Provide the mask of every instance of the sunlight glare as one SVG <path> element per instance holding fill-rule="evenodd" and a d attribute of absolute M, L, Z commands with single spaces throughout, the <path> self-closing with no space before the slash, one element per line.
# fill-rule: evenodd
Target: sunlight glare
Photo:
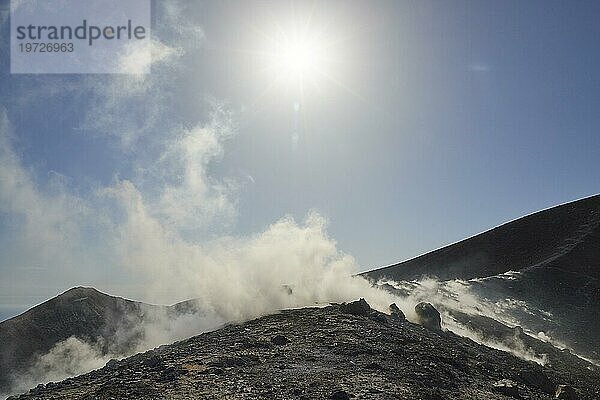
<path fill-rule="evenodd" d="M 319 41 L 307 34 L 303 34 L 287 35 L 281 34 L 277 39 L 273 40 L 273 49 L 268 53 L 269 57 L 269 68 L 276 78 L 285 80 L 288 84 L 302 84 L 308 81 L 314 81 L 322 74 L 325 67 L 325 59 L 321 45 Z"/>

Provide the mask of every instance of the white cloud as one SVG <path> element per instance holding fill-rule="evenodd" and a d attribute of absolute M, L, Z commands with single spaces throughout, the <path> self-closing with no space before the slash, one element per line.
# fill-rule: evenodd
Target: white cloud
<path fill-rule="evenodd" d="M 109 77 L 88 75 L 84 86 L 91 90 L 90 105 L 81 127 L 85 131 L 90 131 L 115 138 L 123 150 L 133 151 L 142 139 L 152 136 L 159 138 L 166 131 L 173 131 L 177 125 L 169 124 L 173 120 L 164 116 L 165 111 L 171 104 L 172 99 L 168 95 L 173 90 L 170 86 L 176 78 L 176 72 L 180 70 L 183 57 L 203 44 L 205 39 L 204 31 L 189 17 L 187 9 L 190 5 L 177 1 L 155 3 L 157 8 L 154 12 L 161 17 L 156 20 L 156 25 L 153 29 L 151 41 L 143 44 L 132 45 L 126 48 L 126 52 L 116 58 L 119 68 L 129 73 L 123 74 L 114 74 Z M 150 56 L 148 50 L 145 46 L 151 47 Z M 151 73 L 142 73 L 150 69 Z"/>
<path fill-rule="evenodd" d="M 201 44 L 206 38 L 204 30 L 192 19 L 188 9 L 190 4 L 186 2 L 178 0 L 173 0 L 166 2 L 160 2 L 156 4 L 157 8 L 156 13 L 162 17 L 156 21 L 155 31 L 160 35 L 166 34 L 172 37 L 172 40 L 180 45 L 179 47 L 192 48 Z"/>
<path fill-rule="evenodd" d="M 124 47 L 124 52 L 117 58 L 117 70 L 122 73 L 138 75 L 146 74 L 151 72 L 151 67 L 160 63 L 167 63 L 172 62 L 172 59 L 183 54 L 183 50 L 168 46 L 156 39 L 152 39 L 148 41 L 133 42 Z M 146 79 L 142 75 L 136 79 Z"/>

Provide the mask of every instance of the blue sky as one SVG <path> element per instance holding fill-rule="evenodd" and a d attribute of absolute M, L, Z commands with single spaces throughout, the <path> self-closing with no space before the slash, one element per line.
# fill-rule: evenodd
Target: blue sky
<path fill-rule="evenodd" d="M 189 258 L 219 271 L 222 242 L 233 242 L 242 247 L 268 236 L 275 247 L 271 226 L 289 215 L 289 232 L 309 232 L 307 242 L 317 237 L 308 259 L 326 248 L 326 259 L 339 259 L 338 251 L 353 256 L 352 269 L 361 270 L 397 262 L 474 234 L 530 212 L 597 193 L 600 186 L 600 134 L 600 50 L 599 3 L 590 1 L 467 1 L 365 2 L 177 2 L 153 5 L 153 36 L 159 53 L 148 76 L 106 75 L 11 75 L 9 69 L 9 26 L 5 17 L 0 30 L 0 145 L 0 314 L 10 315 L 76 284 L 94 285 L 113 293 L 156 301 L 178 300 L 169 289 L 160 298 L 149 295 L 137 278 L 139 272 L 158 277 L 165 266 L 186 263 L 175 256 L 190 251 Z M 310 29 L 330 45 L 328 76 L 316 79 L 300 93 L 295 82 L 274 83 L 258 55 L 266 37 L 310 18 Z M 135 252 L 145 248 L 162 250 L 152 257 Z M 286 253 L 279 254 L 267 260 L 286 260 Z M 1 0 L 1 9 L 6 17 L 8 1 Z M 146 263 L 163 261 L 148 271 Z M 141 242 L 127 243 L 132 234 Z"/>

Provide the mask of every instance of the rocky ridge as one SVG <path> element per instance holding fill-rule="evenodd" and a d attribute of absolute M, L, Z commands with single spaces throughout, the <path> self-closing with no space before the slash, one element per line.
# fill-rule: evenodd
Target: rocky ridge
<path fill-rule="evenodd" d="M 544 399 L 559 398 L 600 399 L 600 373 L 596 367 L 583 361 L 574 362 L 567 353 L 563 359 L 558 354 L 553 362 L 543 366 L 517 358 L 507 353 L 489 348 L 449 332 L 426 328 L 409 322 L 392 306 L 390 316 L 373 310 L 362 300 L 353 303 L 323 307 L 288 310 L 240 324 L 235 324 L 121 360 L 112 360 L 104 368 L 60 382 L 40 385 L 18 399 L 223 399 L 349 399 L 353 398 L 372 399 Z"/>

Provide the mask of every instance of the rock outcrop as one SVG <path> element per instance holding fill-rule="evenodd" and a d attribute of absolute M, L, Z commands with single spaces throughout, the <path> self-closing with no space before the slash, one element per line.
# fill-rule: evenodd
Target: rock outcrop
<path fill-rule="evenodd" d="M 556 390 L 556 386 L 548 377 L 543 371 L 541 367 L 532 366 L 519 372 L 519 376 L 524 383 L 537 387 L 544 392 L 550 394 L 554 394 Z"/>
<path fill-rule="evenodd" d="M 577 400 L 578 398 L 577 394 L 573 387 L 572 387 L 568 385 L 559 385 L 557 388 L 555 395 L 555 398 L 559 399 L 568 400 Z"/>
<path fill-rule="evenodd" d="M 417 315 L 419 324 L 429 329 L 436 331 L 441 331 L 441 317 L 439 312 L 432 304 L 424 302 L 420 302 L 415 307 L 415 312 Z"/>
<path fill-rule="evenodd" d="M 405 314 L 399 308 L 395 303 L 393 303 L 389 305 L 390 316 L 393 321 L 402 321 L 406 320 Z"/>
<path fill-rule="evenodd" d="M 363 297 L 358 300 L 353 302 L 340 304 L 341 311 L 348 314 L 364 316 L 368 316 L 372 310 L 370 306 Z"/>

